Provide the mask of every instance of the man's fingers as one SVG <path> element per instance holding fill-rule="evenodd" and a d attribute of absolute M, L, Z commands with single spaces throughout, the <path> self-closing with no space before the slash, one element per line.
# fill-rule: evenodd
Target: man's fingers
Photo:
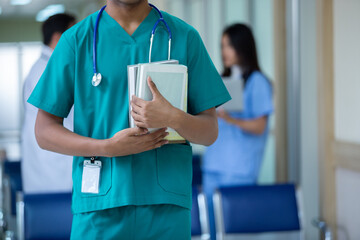
<path fill-rule="evenodd" d="M 140 107 L 142 107 L 145 103 L 146 101 L 142 99 L 137 97 L 138 96 L 133 95 L 132 97 L 132 101 L 131 102 Z"/>
<path fill-rule="evenodd" d="M 137 127 L 142 128 L 147 128 L 145 123 L 138 121 L 137 122 L 134 118 L 134 122 Z"/>
<path fill-rule="evenodd" d="M 159 129 L 154 132 L 150 134 L 149 134 L 151 138 L 152 136 L 154 139 L 158 137 L 164 133 L 166 132 L 167 128 L 162 128 L 160 129 Z"/>
<path fill-rule="evenodd" d="M 167 144 L 168 144 L 168 140 L 162 140 L 158 142 L 157 142 L 154 147 L 155 148 L 159 148 L 164 145 Z"/>
<path fill-rule="evenodd" d="M 151 150 L 155 148 L 158 148 L 168 143 L 168 140 L 164 139 L 165 137 L 169 135 L 169 134 L 170 133 L 166 132 L 167 128 L 161 128 L 163 129 L 158 129 L 158 130 L 152 133 L 144 135 L 138 136 L 139 137 L 138 142 L 144 146 L 143 151 L 146 151 Z"/>
<path fill-rule="evenodd" d="M 160 95 L 160 93 L 155 84 L 152 80 L 151 77 L 148 77 L 147 80 L 147 82 L 151 92 L 152 92 L 153 98 L 153 99 L 158 95 Z"/>
<path fill-rule="evenodd" d="M 156 131 L 149 134 L 143 135 L 138 137 L 140 137 L 144 139 L 140 141 L 150 142 L 150 143 L 155 141 L 158 137 L 159 138 L 163 137 L 162 138 L 166 137 L 167 133 L 166 132 L 167 128 L 163 128 L 156 130 Z M 135 123 L 138 127 L 138 123 L 140 126 L 144 123 L 139 122 L 135 122 Z"/>
<path fill-rule="evenodd" d="M 156 131 L 151 133 L 146 136 L 147 137 L 147 141 L 151 142 L 158 138 L 159 137 L 166 133 L 167 128 L 161 128 L 163 129 L 159 129 Z"/>
<path fill-rule="evenodd" d="M 148 130 L 145 128 L 133 127 L 135 128 L 130 128 L 128 129 L 128 133 L 130 136 L 134 136 L 141 135 L 148 133 Z"/>
<path fill-rule="evenodd" d="M 169 143 L 169 141 L 164 139 L 157 142 L 153 142 L 149 147 L 146 148 L 149 150 L 150 150 L 162 147 L 164 145 Z"/>
<path fill-rule="evenodd" d="M 132 111 L 134 111 L 139 114 L 140 114 L 141 110 L 141 107 L 140 107 L 134 103 L 132 101 L 131 104 Z"/>
<path fill-rule="evenodd" d="M 162 140 L 167 136 L 170 134 L 167 132 L 166 132 L 162 134 L 161 135 L 154 139 L 155 144 L 156 143 Z"/>
<path fill-rule="evenodd" d="M 168 144 L 168 140 L 162 140 L 156 143 L 152 143 L 152 144 L 145 148 L 145 151 L 153 150 L 154 149 L 159 148 L 164 145 L 167 144 Z"/>
<path fill-rule="evenodd" d="M 139 122 L 143 122 L 142 116 L 133 111 L 131 111 L 131 115 L 135 121 Z"/>

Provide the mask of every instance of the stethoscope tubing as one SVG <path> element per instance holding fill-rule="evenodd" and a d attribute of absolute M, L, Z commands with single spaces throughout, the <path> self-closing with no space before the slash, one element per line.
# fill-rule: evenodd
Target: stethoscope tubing
<path fill-rule="evenodd" d="M 102 76 L 101 75 L 97 70 L 97 61 L 96 63 L 97 51 L 96 47 L 97 45 L 97 37 L 98 27 L 100 19 L 101 16 L 106 7 L 106 5 L 100 9 L 96 19 L 93 36 L 93 73 L 94 73 L 92 81 L 93 86 L 96 86 L 100 84 Z M 149 64 L 151 61 L 152 51 L 154 35 L 159 24 L 160 23 L 162 22 L 165 26 L 168 33 L 168 60 L 170 60 L 171 54 L 171 48 L 172 34 L 171 30 L 166 21 L 165 21 L 161 12 L 157 7 L 152 4 L 149 3 L 149 6 L 156 10 L 156 11 L 159 15 L 159 18 L 154 25 L 152 29 L 150 38 L 149 57 Z"/>

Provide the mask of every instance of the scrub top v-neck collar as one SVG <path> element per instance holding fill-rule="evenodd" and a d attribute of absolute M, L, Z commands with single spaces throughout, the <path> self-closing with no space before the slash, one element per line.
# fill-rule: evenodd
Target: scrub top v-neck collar
<path fill-rule="evenodd" d="M 139 40 L 145 39 L 149 40 L 153 26 L 159 17 L 154 9 L 152 8 L 148 15 L 146 17 L 140 24 L 137 28 L 132 35 L 129 35 L 118 22 L 109 15 L 106 11 L 106 8 L 104 12 L 103 11 L 102 19 L 100 19 L 100 23 L 103 20 L 106 25 L 106 27 L 105 27 L 109 32 L 105 34 L 109 34 L 115 33 L 120 39 L 118 40 L 123 41 L 129 43 L 133 43 Z"/>

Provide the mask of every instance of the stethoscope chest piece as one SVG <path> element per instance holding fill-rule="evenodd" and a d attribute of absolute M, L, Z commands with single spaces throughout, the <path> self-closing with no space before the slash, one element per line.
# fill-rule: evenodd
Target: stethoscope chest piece
<path fill-rule="evenodd" d="M 101 73 L 94 73 L 93 77 L 92 78 L 92 85 L 95 87 L 99 85 L 101 83 L 102 77 Z"/>

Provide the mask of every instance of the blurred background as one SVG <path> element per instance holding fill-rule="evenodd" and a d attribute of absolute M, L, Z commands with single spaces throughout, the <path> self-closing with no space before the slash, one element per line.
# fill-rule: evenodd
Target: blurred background
<path fill-rule="evenodd" d="M 356 103 L 360 100 L 360 30 L 360 0 L 355 0 L 150 0 L 160 9 L 181 18 L 198 30 L 215 65 L 220 73 L 223 69 L 221 54 L 221 39 L 224 28 L 235 23 L 244 23 L 251 27 L 257 47 L 257 53 L 261 69 L 272 83 L 275 111 L 269 118 L 269 133 L 257 183 L 262 186 L 273 186 L 286 183 L 294 184 L 296 191 L 296 203 L 300 226 L 300 238 L 314 240 L 323 238 L 330 239 L 360 239 L 360 109 Z M 43 21 L 53 14 L 65 12 L 75 15 L 78 21 L 95 12 L 103 5 L 105 1 L 87 0 L 53 0 L 49 1 L 31 0 L 0 0 L 0 144 L 2 162 L 17 162 L 22 159 L 21 148 L 21 135 L 24 113 L 24 109 L 22 97 L 24 81 L 34 63 L 40 56 L 42 45 L 41 25 Z M 2 193 L 1 198 L 1 224 L 9 239 L 18 237 L 19 227 L 23 230 L 27 225 L 17 220 L 15 191 L 21 190 L 21 180 L 13 180 L 12 170 L 6 170 L 3 165 L 1 176 Z M 194 146 L 194 179 L 201 179 L 201 157 L 206 148 L 199 146 Z M 259 230 L 259 239 L 281 239 L 263 233 L 267 231 Z M 19 207 L 24 201 L 18 201 Z"/>

